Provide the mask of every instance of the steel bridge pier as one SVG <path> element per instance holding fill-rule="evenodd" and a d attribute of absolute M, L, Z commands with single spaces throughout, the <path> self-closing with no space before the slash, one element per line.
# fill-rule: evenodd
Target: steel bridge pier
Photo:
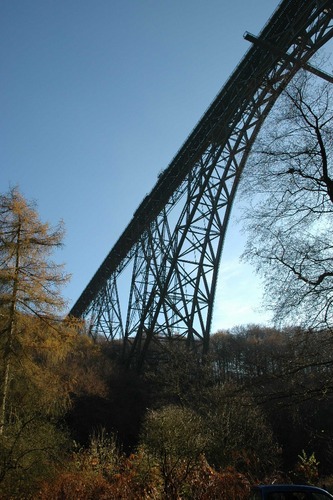
<path fill-rule="evenodd" d="M 207 353 L 219 264 L 231 209 L 239 181 L 253 143 L 266 117 L 282 91 L 301 67 L 313 71 L 331 81 L 331 77 L 313 68 L 309 63 L 310 58 L 333 36 L 333 0 L 283 0 L 258 37 L 245 35 L 253 44 L 213 102 L 169 165 L 160 175 L 157 184 L 140 205 L 126 228 L 71 310 L 69 315 L 85 319 L 94 338 L 101 336 L 121 344 L 125 361 L 140 368 L 148 353 L 174 338 L 183 338 L 189 346 L 201 347 L 203 354 Z M 126 306 L 120 298 L 120 281 L 124 272 L 131 277 Z"/>

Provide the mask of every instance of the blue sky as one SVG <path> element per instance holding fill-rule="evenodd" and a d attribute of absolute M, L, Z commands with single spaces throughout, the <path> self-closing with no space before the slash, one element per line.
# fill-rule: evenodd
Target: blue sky
<path fill-rule="evenodd" d="M 64 293 L 72 306 L 129 221 L 138 205 L 156 183 L 158 173 L 167 166 L 249 47 L 242 34 L 247 30 L 257 35 L 279 4 L 277 0 L 3 0 L 0 4 L 0 104 L 1 110 L 0 133 L 0 192 L 6 192 L 10 186 L 18 185 L 24 196 L 37 202 L 41 219 L 55 224 L 63 218 L 66 228 L 65 247 L 56 258 L 65 263 L 73 278 Z M 249 268 L 238 263 L 243 241 L 233 220 L 227 238 L 216 300 L 213 329 L 226 328 L 239 324 L 267 321 L 267 317 L 252 310 L 258 306 L 259 286 Z"/>

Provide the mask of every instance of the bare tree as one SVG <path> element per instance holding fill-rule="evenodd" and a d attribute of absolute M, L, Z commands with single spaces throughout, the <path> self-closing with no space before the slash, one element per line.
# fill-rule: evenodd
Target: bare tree
<path fill-rule="evenodd" d="M 244 176 L 243 192 L 251 202 L 245 209 L 243 220 L 249 238 L 242 258 L 256 265 L 256 270 L 263 278 L 265 289 L 265 304 L 274 314 L 274 318 L 277 323 L 290 320 L 303 326 L 319 328 L 333 328 L 333 244 L 332 239 L 333 211 L 333 90 L 330 84 L 301 72 L 291 83 L 277 104 L 277 110 L 259 139 Z"/>
<path fill-rule="evenodd" d="M 204 422 L 198 414 L 189 408 L 170 405 L 154 411 L 149 411 L 143 423 L 141 439 L 142 444 L 146 447 L 150 454 L 157 459 L 164 482 L 164 492 L 166 498 L 174 499 L 178 498 L 182 488 L 191 472 L 200 466 L 200 459 L 205 450 L 209 441 L 209 433 L 205 431 Z"/>

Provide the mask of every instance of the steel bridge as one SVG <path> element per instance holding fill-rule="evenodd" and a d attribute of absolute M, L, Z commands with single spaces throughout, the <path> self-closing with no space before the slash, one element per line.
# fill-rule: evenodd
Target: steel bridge
<path fill-rule="evenodd" d="M 173 338 L 183 338 L 189 346 L 200 346 L 204 355 L 208 351 L 210 331 L 219 264 L 233 201 L 249 152 L 264 121 L 278 97 L 299 69 L 306 69 L 332 82 L 332 77 L 313 67 L 308 61 L 333 35 L 333 0 L 283 0 L 257 38 L 248 33 L 244 37 L 252 43 L 249 50 L 169 165 L 159 176 L 158 181 L 150 193 L 141 203 L 128 225 L 71 310 L 71 316 L 85 319 L 94 338 L 102 336 L 121 345 L 124 359 L 129 363 L 140 367 L 151 348 Z M 120 282 L 124 272 L 128 278 L 128 293 L 125 306 L 120 296 Z"/>

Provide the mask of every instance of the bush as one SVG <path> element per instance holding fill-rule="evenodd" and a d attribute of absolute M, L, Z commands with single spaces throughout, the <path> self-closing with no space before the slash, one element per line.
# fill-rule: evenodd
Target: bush
<path fill-rule="evenodd" d="M 11 424 L 7 424 L 6 435 L 1 437 L 0 442 L 0 498 L 28 498 L 32 495 L 40 481 L 45 479 L 49 480 L 54 477 L 55 470 L 64 457 L 64 454 L 69 444 L 66 433 L 60 430 L 54 425 L 44 419 L 35 417 L 23 422 L 18 420 Z"/>
<path fill-rule="evenodd" d="M 91 438 L 90 446 L 86 449 L 79 449 L 73 453 L 71 461 L 68 465 L 69 470 L 62 470 L 53 481 L 44 482 L 40 487 L 38 496 L 33 498 L 41 500 L 74 500 L 117 499 L 136 500 L 161 498 L 159 493 L 162 482 L 158 469 L 142 449 L 128 457 L 123 454 L 118 447 L 114 436 L 110 436 L 103 431 Z"/>
<path fill-rule="evenodd" d="M 155 458 L 159 466 L 164 483 L 164 491 L 167 498 L 174 498 L 181 492 L 182 486 L 191 472 L 195 470 L 200 463 L 200 459 L 205 450 L 209 437 L 205 434 L 202 419 L 193 411 L 187 408 L 182 408 L 170 405 L 155 411 L 150 411 L 147 415 L 143 427 L 141 438 L 143 444 L 154 459 Z"/>

